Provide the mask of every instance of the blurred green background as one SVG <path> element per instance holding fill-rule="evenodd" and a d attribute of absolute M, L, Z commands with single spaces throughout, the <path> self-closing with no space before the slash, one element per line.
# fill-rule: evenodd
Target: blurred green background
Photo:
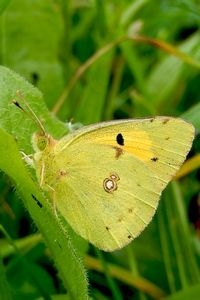
<path fill-rule="evenodd" d="M 41 91 L 48 109 L 63 122 L 71 121 L 80 122 L 85 125 L 105 120 L 161 115 L 182 116 L 195 125 L 197 134 L 189 158 L 198 158 L 194 162 L 194 169 L 189 162 L 186 174 L 169 185 L 163 195 L 155 218 L 143 234 L 123 250 L 108 254 L 99 251 L 91 246 L 84 250 L 84 263 L 88 273 L 89 294 L 92 299 L 157 299 L 164 297 L 169 300 L 188 299 L 198 299 L 200 292 L 200 243 L 199 239 L 200 219 L 200 188 L 199 158 L 200 100 L 200 35 L 199 31 L 200 21 L 200 2 L 195 0 L 175 1 L 165 0 L 159 1 L 138 0 L 134 1 L 122 0 L 117 1 L 85 0 L 74 1 L 54 0 L 39 1 L 23 0 L 1 0 L 0 5 L 1 20 L 0 24 L 0 55 L 1 65 L 7 67 L 21 75 Z M 38 233 L 37 229 L 16 193 L 10 180 L 5 174 L 0 173 L 0 219 L 1 229 L 0 252 L 2 259 L 0 266 L 0 299 L 50 299 L 52 294 L 57 299 L 72 299 L 64 294 L 71 288 L 63 285 L 49 252 Z M 79 279 L 74 278 L 75 288 L 79 289 Z M 66 271 L 71 275 L 66 256 Z M 78 299 L 87 299 L 87 295 L 81 295 Z M 9 244 L 13 242 L 17 249 Z M 3 102 L 0 106 L 2 111 Z"/>

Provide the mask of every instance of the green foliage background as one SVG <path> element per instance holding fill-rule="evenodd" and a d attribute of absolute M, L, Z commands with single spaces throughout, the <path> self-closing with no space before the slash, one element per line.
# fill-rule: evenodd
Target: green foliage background
<path fill-rule="evenodd" d="M 169 300 L 188 299 L 198 299 L 200 292 L 200 244 L 197 232 L 189 222 L 188 213 L 190 203 L 199 197 L 199 164 L 200 94 L 199 90 L 200 46 L 199 26 L 200 22 L 200 4 L 194 0 L 177 1 L 163 0 L 108 1 L 92 0 L 67 1 L 61 0 L 34 1 L 26 0 L 1 0 L 0 5 L 0 61 L 0 169 L 5 172 L 0 173 L 0 224 L 1 228 L 0 251 L 0 299 L 51 299 L 80 299 L 157 299 L 163 297 Z M 31 135 L 37 129 L 36 125 L 12 104 L 12 100 L 17 98 L 17 89 L 21 92 L 38 117 L 42 120 L 47 131 L 55 137 L 60 137 L 67 132 L 66 122 L 72 119 L 85 125 L 99 121 L 123 118 L 134 118 L 155 115 L 182 116 L 196 126 L 197 134 L 190 156 L 194 158 L 194 168 L 188 163 L 187 175 L 169 185 L 162 197 L 156 217 L 143 234 L 126 248 L 109 254 L 101 252 L 80 239 L 68 226 L 65 220 L 60 224 L 52 214 L 52 210 L 37 184 L 33 170 L 27 170 L 20 157 L 19 149 L 28 154 L 32 154 Z M 199 210 L 194 205 L 193 212 Z"/>

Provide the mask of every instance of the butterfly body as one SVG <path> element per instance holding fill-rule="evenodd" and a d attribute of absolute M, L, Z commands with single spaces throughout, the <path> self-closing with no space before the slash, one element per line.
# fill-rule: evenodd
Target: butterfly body
<path fill-rule="evenodd" d="M 87 126 L 65 136 L 57 141 L 48 135 L 45 146 L 37 150 L 34 159 L 37 176 L 43 188 L 53 195 L 56 207 L 67 221 L 77 233 L 101 249 L 109 252 L 123 247 L 140 234 L 151 220 L 156 211 L 161 193 L 184 161 L 187 154 L 190 149 L 194 135 L 194 130 L 193 126 L 178 118 L 164 117 L 156 117 L 144 119 L 113 121 Z"/>

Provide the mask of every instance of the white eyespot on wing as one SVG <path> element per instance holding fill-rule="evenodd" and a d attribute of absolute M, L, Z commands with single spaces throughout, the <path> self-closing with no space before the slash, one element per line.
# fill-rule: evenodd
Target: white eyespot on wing
<path fill-rule="evenodd" d="M 111 173 L 109 177 L 104 179 L 103 184 L 104 190 L 109 193 L 113 192 L 114 191 L 118 188 L 117 181 L 121 180 L 120 179 L 118 175 L 119 174 L 113 173 Z"/>
<path fill-rule="evenodd" d="M 109 193 L 110 193 L 116 190 L 117 188 L 117 183 L 113 180 L 109 178 L 106 178 L 103 182 L 103 186 L 105 191 Z"/>

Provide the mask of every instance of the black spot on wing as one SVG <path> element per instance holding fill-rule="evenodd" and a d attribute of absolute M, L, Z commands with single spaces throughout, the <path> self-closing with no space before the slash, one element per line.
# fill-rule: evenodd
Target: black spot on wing
<path fill-rule="evenodd" d="M 158 161 L 158 157 L 155 157 L 151 158 L 151 161 L 155 162 Z"/>
<path fill-rule="evenodd" d="M 116 140 L 118 144 L 118 145 L 123 146 L 124 146 L 124 138 L 122 134 L 120 133 L 116 136 Z"/>

